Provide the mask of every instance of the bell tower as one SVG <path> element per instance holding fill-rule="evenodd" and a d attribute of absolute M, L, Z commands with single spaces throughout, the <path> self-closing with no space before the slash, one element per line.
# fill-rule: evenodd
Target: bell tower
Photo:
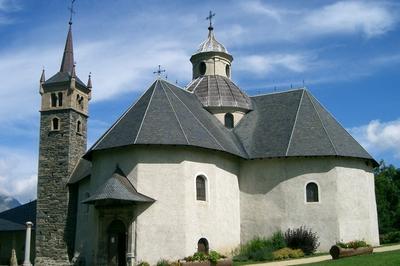
<path fill-rule="evenodd" d="M 90 75 L 86 85 L 76 75 L 74 59 L 72 35 L 72 22 L 70 22 L 60 70 L 46 81 L 44 69 L 41 76 L 40 81 L 41 106 L 40 113 L 40 132 L 37 201 L 36 242 L 36 258 L 35 265 L 69 265 L 72 254 L 74 238 L 75 222 L 74 212 L 68 212 L 73 204 L 73 198 L 67 186 L 67 181 L 75 166 L 86 150 L 87 137 L 88 104 L 91 97 L 91 79 Z"/>

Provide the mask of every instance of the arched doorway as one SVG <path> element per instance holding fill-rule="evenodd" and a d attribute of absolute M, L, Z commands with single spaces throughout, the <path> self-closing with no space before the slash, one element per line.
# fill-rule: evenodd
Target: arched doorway
<path fill-rule="evenodd" d="M 127 241 L 127 237 L 126 228 L 123 222 L 119 220 L 114 220 L 109 226 L 107 230 L 108 238 L 108 266 L 126 266 Z"/>
<path fill-rule="evenodd" d="M 203 253 L 208 254 L 209 250 L 209 244 L 207 240 L 208 239 L 202 238 L 198 241 L 198 252 L 202 252 Z"/>

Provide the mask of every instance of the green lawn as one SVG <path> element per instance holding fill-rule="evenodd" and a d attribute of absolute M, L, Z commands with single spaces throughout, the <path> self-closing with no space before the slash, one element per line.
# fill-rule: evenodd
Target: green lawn
<path fill-rule="evenodd" d="M 375 253 L 366 255 L 355 256 L 336 260 L 332 260 L 315 263 L 307 264 L 303 264 L 301 265 L 324 266 L 358 266 L 356 265 L 365 266 L 400 266 L 400 250 L 395 251 L 391 251 L 379 253 Z"/>

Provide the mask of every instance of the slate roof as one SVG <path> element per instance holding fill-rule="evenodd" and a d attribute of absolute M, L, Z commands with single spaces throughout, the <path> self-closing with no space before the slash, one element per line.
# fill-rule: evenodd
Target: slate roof
<path fill-rule="evenodd" d="M 201 76 L 196 79 L 188 86 L 187 90 L 193 92 L 198 98 L 202 104 L 205 108 L 216 107 L 231 107 L 241 109 L 245 111 L 252 110 L 252 104 L 250 99 L 247 95 L 242 92 L 240 88 L 233 83 L 229 78 L 217 75 L 211 75 L 213 76 L 206 75 L 208 76 Z"/>
<path fill-rule="evenodd" d="M 119 203 L 123 202 L 128 203 L 150 203 L 155 201 L 153 199 L 137 192 L 137 191 L 122 171 L 118 166 L 114 173 L 92 196 L 87 199 L 83 201 L 83 203 L 90 204 L 94 204 L 111 203 L 116 201 Z"/>
<path fill-rule="evenodd" d="M 373 159 L 368 153 L 335 119 L 331 114 L 326 111 L 323 107 L 311 94 L 307 89 L 300 89 L 281 93 L 276 93 L 260 96 L 251 97 L 253 102 L 254 110 L 246 115 L 234 130 L 244 147 L 249 157 L 253 159 L 258 158 L 304 156 L 334 156 L 355 157 L 369 159 Z"/>
<path fill-rule="evenodd" d="M 226 152 L 247 159 L 286 157 L 325 156 L 354 157 L 368 159 L 376 163 L 368 153 L 305 88 L 279 93 L 250 97 L 253 110 L 247 113 L 233 130 L 223 126 L 214 116 L 204 109 L 194 93 L 186 91 L 171 84 L 164 80 L 157 80 L 150 87 L 116 122 L 93 146 L 84 157 L 89 160 L 93 151 L 138 144 L 172 145 L 193 146 Z"/>
<path fill-rule="evenodd" d="M 0 231 L 12 231 L 25 230 L 25 226 L 26 222 L 30 221 L 34 223 L 33 228 L 35 227 L 36 217 L 36 208 L 37 200 L 30 202 L 8 210 L 4 211 L 0 213 Z"/>
<path fill-rule="evenodd" d="M 90 155 L 93 151 L 130 145 L 147 144 L 172 145 L 193 146 L 222 151 L 241 156 L 245 156 L 244 151 L 237 142 L 233 133 L 225 128 L 218 120 L 205 110 L 197 99 L 195 95 L 171 84 L 164 80 L 157 79 L 150 87 L 140 98 L 137 102 L 130 107 L 116 122 L 93 146 L 84 157 L 90 159 Z"/>
<path fill-rule="evenodd" d="M 47 85 L 58 84 L 56 83 L 70 82 L 71 80 L 71 76 L 69 72 L 57 72 L 57 73 L 47 80 L 46 80 L 44 84 Z M 76 83 L 86 88 L 86 85 L 77 77 L 75 77 Z"/>
<path fill-rule="evenodd" d="M 73 184 L 85 178 L 90 176 L 91 174 L 92 167 L 92 163 L 89 161 L 83 158 L 80 158 L 80 159 L 72 172 L 71 176 L 69 178 L 68 184 Z"/>

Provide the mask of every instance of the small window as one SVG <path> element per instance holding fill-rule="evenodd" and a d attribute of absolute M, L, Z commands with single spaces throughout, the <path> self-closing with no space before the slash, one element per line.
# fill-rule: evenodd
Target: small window
<path fill-rule="evenodd" d="M 52 130 L 59 130 L 60 126 L 60 122 L 58 118 L 53 118 L 52 121 Z"/>
<path fill-rule="evenodd" d="M 77 123 L 77 130 L 76 128 L 77 133 L 81 133 L 81 121 L 78 120 Z"/>
<path fill-rule="evenodd" d="M 225 68 L 226 72 L 226 75 L 229 79 L 230 77 L 230 66 L 228 65 L 226 65 L 226 70 Z"/>
<path fill-rule="evenodd" d="M 225 126 L 228 128 L 233 128 L 234 126 L 234 116 L 230 113 L 226 113 L 224 118 Z"/>
<path fill-rule="evenodd" d="M 60 92 L 58 94 L 58 106 L 62 106 L 63 102 L 63 94 L 64 93 Z"/>
<path fill-rule="evenodd" d="M 51 93 L 51 107 L 56 107 L 57 105 L 57 97 L 55 93 Z"/>
<path fill-rule="evenodd" d="M 309 202 L 319 202 L 318 187 L 317 183 L 311 182 L 306 185 L 306 201 Z"/>
<path fill-rule="evenodd" d="M 204 75 L 206 72 L 206 66 L 205 62 L 201 62 L 199 66 L 199 69 L 200 75 Z"/>
<path fill-rule="evenodd" d="M 204 176 L 197 176 L 196 179 L 196 199 L 200 201 L 206 201 L 206 180 Z"/>
<path fill-rule="evenodd" d="M 197 252 L 199 252 L 207 254 L 209 253 L 209 244 L 207 240 L 208 239 L 202 238 L 198 241 L 198 248 Z"/>

